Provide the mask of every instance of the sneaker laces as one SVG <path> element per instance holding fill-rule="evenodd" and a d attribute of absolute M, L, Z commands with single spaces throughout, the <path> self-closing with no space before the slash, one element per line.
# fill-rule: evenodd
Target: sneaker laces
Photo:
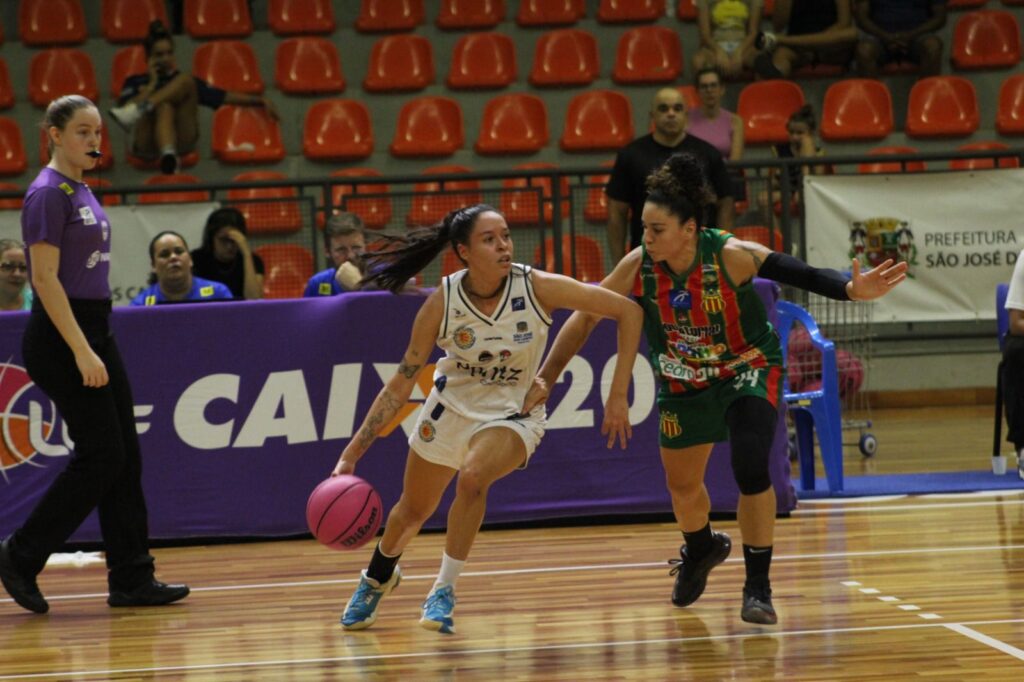
<path fill-rule="evenodd" d="M 424 605 L 424 610 L 429 610 L 437 607 L 441 607 L 446 611 L 451 611 L 453 606 L 453 589 L 449 586 L 431 592 L 428 596 Z"/>

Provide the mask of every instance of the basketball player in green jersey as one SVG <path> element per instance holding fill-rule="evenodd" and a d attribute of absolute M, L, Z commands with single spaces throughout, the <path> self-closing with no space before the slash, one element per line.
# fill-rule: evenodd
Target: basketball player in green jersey
<path fill-rule="evenodd" d="M 741 616 L 745 622 L 776 624 L 769 579 L 776 501 L 769 473 L 769 454 L 777 423 L 782 390 L 783 362 L 779 339 L 752 284 L 755 274 L 839 300 L 869 300 L 882 296 L 905 278 L 906 264 L 889 261 L 864 274 L 854 260 L 851 279 L 833 270 L 816 269 L 797 259 L 715 229 L 702 228 L 694 219 L 708 194 L 697 160 L 688 154 L 676 154 L 647 178 L 648 197 L 643 210 L 643 243 L 626 256 L 600 286 L 635 298 L 643 309 L 651 364 L 659 380 L 660 448 L 675 516 L 686 540 L 671 572 L 676 578 L 671 601 L 680 608 L 694 603 L 703 593 L 709 571 L 730 555 L 731 539 L 724 533 L 712 532 L 709 521 L 710 501 L 703 480 L 713 442 L 730 440 L 733 472 L 741 493 L 738 511 L 746 569 Z M 579 312 L 573 314 L 559 333 L 523 405 L 526 411 L 543 400 L 572 356 L 579 351 L 599 318 Z"/>

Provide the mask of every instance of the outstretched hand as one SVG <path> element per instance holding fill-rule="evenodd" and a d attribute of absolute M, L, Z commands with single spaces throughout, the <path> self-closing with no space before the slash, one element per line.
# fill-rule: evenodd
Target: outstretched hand
<path fill-rule="evenodd" d="M 894 287 L 906 279 L 908 264 L 904 262 L 894 263 L 894 259 L 888 259 L 874 268 L 862 273 L 859 259 L 852 259 L 852 279 L 847 285 L 847 292 L 851 300 L 873 300 L 886 294 Z"/>

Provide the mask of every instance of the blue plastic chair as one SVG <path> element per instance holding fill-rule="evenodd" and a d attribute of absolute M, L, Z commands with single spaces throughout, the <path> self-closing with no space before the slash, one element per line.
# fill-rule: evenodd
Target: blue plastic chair
<path fill-rule="evenodd" d="M 781 339 L 783 356 L 786 357 L 789 333 L 794 323 L 799 322 L 806 328 L 813 346 L 821 353 L 822 387 L 818 390 L 790 394 L 787 380 L 784 392 L 784 397 L 795 424 L 797 447 L 800 465 L 801 488 L 805 490 L 815 490 L 814 453 L 814 431 L 816 431 L 830 493 L 843 491 L 843 454 L 841 413 L 835 348 L 833 342 L 823 336 L 816 322 L 809 312 L 796 304 L 786 301 L 779 301 L 776 307 L 778 329 Z"/>
<path fill-rule="evenodd" d="M 1009 314 L 1005 306 L 1009 285 L 1005 283 L 999 283 L 996 289 L 996 307 L 998 342 L 1000 353 L 1004 351 L 1009 325 Z M 1001 455 L 1001 444 L 1003 409 L 1003 388 L 1002 383 L 1003 361 L 1001 356 L 997 371 L 996 400 L 994 422 L 994 439 L 992 455 L 994 457 Z"/>

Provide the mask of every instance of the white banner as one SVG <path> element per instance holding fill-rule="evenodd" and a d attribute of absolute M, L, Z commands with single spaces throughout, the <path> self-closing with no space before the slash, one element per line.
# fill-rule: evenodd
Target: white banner
<path fill-rule="evenodd" d="M 1024 247 L 1024 168 L 967 172 L 879 175 L 807 176 L 804 182 L 808 261 L 814 266 L 849 270 L 854 255 L 868 268 L 889 257 L 909 262 L 909 279 L 875 304 L 874 321 L 925 321 L 995 319 L 995 285 L 1009 280 L 1018 255 Z"/>
<path fill-rule="evenodd" d="M 190 249 L 196 248 L 200 245 L 202 233 L 207 218 L 212 211 L 220 207 L 220 203 L 189 203 L 185 204 L 114 206 L 104 208 L 110 220 L 112 229 L 112 242 L 110 283 L 114 305 L 127 305 L 141 289 L 145 288 L 151 269 L 148 249 L 151 239 L 161 231 L 172 230 L 182 235 L 186 240 Z M 0 237 L 21 240 L 20 211 L 0 211 Z"/>

